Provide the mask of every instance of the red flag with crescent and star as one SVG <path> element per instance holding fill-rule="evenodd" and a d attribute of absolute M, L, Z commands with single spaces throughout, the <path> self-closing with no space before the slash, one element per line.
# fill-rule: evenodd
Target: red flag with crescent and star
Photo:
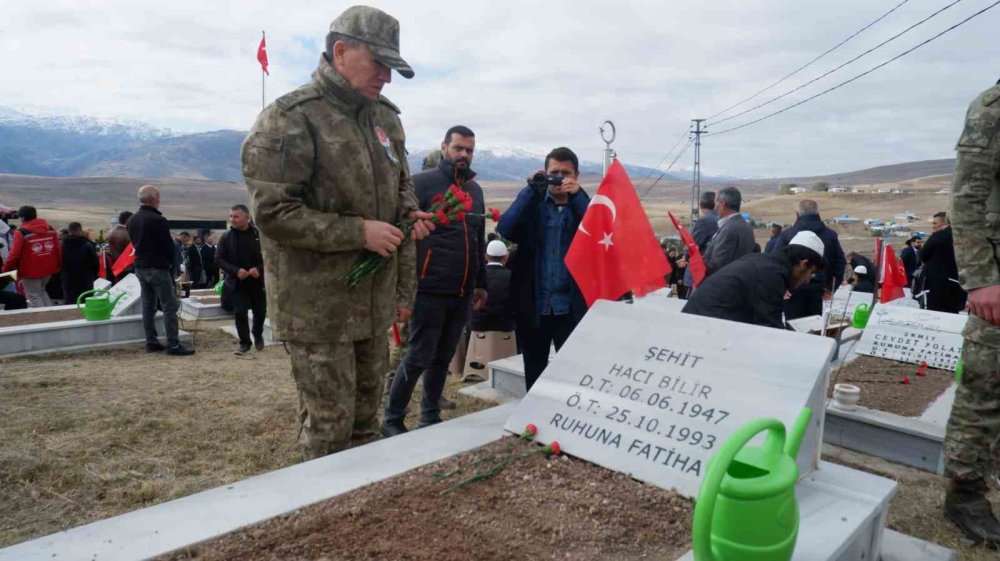
<path fill-rule="evenodd" d="M 893 249 L 891 245 L 886 244 L 882 250 L 883 263 L 881 268 L 882 280 L 882 287 L 880 295 L 880 303 L 886 303 L 905 296 L 903 289 L 906 285 L 905 269 L 898 263 Z"/>
<path fill-rule="evenodd" d="M 616 300 L 630 291 L 639 297 L 666 286 L 666 277 L 672 270 L 658 242 L 633 185 L 620 162 L 615 159 L 590 203 L 565 258 L 565 263 L 589 306 L 599 299 Z"/>
<path fill-rule="evenodd" d="M 257 59 L 261 65 L 262 70 L 265 74 L 269 75 L 268 68 L 268 61 L 266 43 L 266 39 L 263 35 L 258 48 L 257 55 Z"/>
<path fill-rule="evenodd" d="M 688 266 L 692 275 L 693 287 L 697 287 L 704 279 L 706 275 L 706 267 L 697 244 L 689 233 L 679 222 L 672 212 L 667 212 L 686 247 L 688 255 Z"/>
<path fill-rule="evenodd" d="M 121 255 L 116 259 L 112 266 L 112 272 L 116 277 L 121 275 L 121 273 L 134 264 L 136 258 L 134 246 L 130 243 L 123 251 Z"/>

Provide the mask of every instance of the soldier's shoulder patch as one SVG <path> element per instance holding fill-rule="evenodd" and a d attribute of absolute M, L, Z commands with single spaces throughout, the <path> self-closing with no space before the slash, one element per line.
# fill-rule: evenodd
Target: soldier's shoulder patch
<path fill-rule="evenodd" d="M 393 103 L 384 96 L 379 96 L 379 102 L 393 110 L 396 114 L 400 114 L 401 110 Z"/>
<path fill-rule="evenodd" d="M 281 109 L 286 111 L 304 102 L 322 97 L 322 93 L 318 90 L 307 87 L 295 90 L 278 98 L 274 103 Z"/>
<path fill-rule="evenodd" d="M 1000 84 L 986 91 L 983 95 L 982 101 L 985 106 L 990 106 L 996 103 L 1000 98 Z"/>

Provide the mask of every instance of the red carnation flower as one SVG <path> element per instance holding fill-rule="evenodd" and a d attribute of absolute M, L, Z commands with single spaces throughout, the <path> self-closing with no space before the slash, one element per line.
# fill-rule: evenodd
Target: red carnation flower
<path fill-rule="evenodd" d="M 444 197 L 442 194 L 438 194 L 433 196 L 431 200 L 433 204 L 438 204 L 444 201 Z"/>
<path fill-rule="evenodd" d="M 561 447 L 557 441 L 552 441 L 551 443 L 543 448 L 543 451 L 547 456 L 554 455 L 558 456 L 561 452 Z"/>
<path fill-rule="evenodd" d="M 919 368 L 918 367 L 917 375 L 922 377 L 925 376 L 927 367 L 928 367 L 928 363 L 926 361 L 922 361 Z"/>
<path fill-rule="evenodd" d="M 456 211 L 455 217 L 457 221 L 464 222 L 466 217 L 466 213 L 462 211 L 458 211 L 457 213 Z"/>
<path fill-rule="evenodd" d="M 493 221 L 498 222 L 500 218 L 500 213 L 497 209 L 493 208 L 489 208 L 488 211 Z"/>
<path fill-rule="evenodd" d="M 536 436 L 538 432 L 536 425 L 529 423 L 522 432 L 520 436 L 522 438 L 529 440 Z"/>
<path fill-rule="evenodd" d="M 467 196 L 463 202 L 463 206 L 466 211 L 468 211 L 472 210 L 473 204 L 473 202 L 470 196 Z"/>
<path fill-rule="evenodd" d="M 436 222 L 442 225 L 446 225 L 450 224 L 450 220 L 443 210 L 438 209 L 435 213 Z"/>
<path fill-rule="evenodd" d="M 910 384 L 910 380 L 908 376 L 904 375 L 902 378 L 901 382 L 903 385 L 907 385 Z"/>

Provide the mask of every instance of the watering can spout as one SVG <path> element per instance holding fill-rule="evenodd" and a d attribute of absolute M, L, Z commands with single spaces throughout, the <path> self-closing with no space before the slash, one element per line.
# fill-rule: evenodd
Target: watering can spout
<path fill-rule="evenodd" d="M 122 292 L 110 300 L 110 305 L 112 309 L 115 307 L 119 300 L 125 296 L 125 292 Z"/>
<path fill-rule="evenodd" d="M 800 412 L 787 437 L 785 444 L 785 454 L 794 460 L 797 456 L 802 441 L 808 429 L 812 414 L 811 408 L 806 407 Z"/>

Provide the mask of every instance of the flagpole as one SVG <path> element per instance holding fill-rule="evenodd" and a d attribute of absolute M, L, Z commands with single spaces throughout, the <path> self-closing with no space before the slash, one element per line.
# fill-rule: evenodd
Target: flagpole
<path fill-rule="evenodd" d="M 262 86 L 262 112 L 266 108 L 265 93 L 265 73 L 263 67 L 261 68 Z M 266 37 L 264 32 L 262 29 L 262 41 L 264 41 Z"/>

